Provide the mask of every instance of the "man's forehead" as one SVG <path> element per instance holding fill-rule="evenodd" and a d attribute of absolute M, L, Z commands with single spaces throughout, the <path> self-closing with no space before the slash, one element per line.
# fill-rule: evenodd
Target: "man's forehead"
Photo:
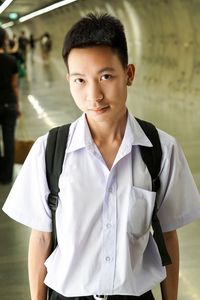
<path fill-rule="evenodd" d="M 87 73 L 91 70 L 95 71 L 96 73 L 109 72 L 113 72 L 118 69 L 117 68 L 121 67 L 121 63 L 115 51 L 114 51 L 109 47 L 93 47 L 89 48 L 75 48 L 70 51 L 68 58 L 68 63 L 69 73 L 72 74 L 76 73 L 83 74 Z"/>
<path fill-rule="evenodd" d="M 105 46 L 94 46 L 96 47 L 77 48 L 73 48 L 70 52 L 68 56 L 68 62 L 71 60 L 78 60 L 84 63 L 83 57 L 84 58 L 88 60 L 92 59 L 91 60 L 95 58 L 95 61 L 98 57 L 98 60 L 109 59 L 109 60 L 118 58 L 116 51 L 109 47 Z"/>

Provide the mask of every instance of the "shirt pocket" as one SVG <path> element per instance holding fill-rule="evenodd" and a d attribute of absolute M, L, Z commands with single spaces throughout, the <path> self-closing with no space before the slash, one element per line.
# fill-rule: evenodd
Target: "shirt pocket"
<path fill-rule="evenodd" d="M 128 226 L 127 230 L 130 235 L 136 237 L 134 238 L 139 238 L 144 235 L 150 230 L 152 217 L 153 212 L 155 203 L 156 193 L 148 190 L 143 189 L 133 186 L 131 190 L 130 198 L 129 200 L 128 221 Z"/>

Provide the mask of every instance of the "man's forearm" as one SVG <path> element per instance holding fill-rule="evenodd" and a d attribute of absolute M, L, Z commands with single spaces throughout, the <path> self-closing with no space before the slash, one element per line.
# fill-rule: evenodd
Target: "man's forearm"
<path fill-rule="evenodd" d="M 177 300 L 178 298 L 178 289 L 179 269 L 179 248 L 178 239 L 176 231 L 172 231 L 170 232 L 164 233 L 165 243 L 172 261 L 172 264 L 166 267 L 167 275 L 166 279 L 161 283 L 162 300 Z"/>
<path fill-rule="evenodd" d="M 44 263 L 46 259 L 49 255 L 51 248 L 51 234 L 49 233 L 45 233 L 34 230 L 33 229 L 30 238 L 29 247 L 28 262 L 29 276 L 29 280 L 31 295 L 31 300 L 46 300 L 47 290 L 47 289 L 44 283 L 44 279 L 46 275 L 46 269 L 44 265 Z"/>

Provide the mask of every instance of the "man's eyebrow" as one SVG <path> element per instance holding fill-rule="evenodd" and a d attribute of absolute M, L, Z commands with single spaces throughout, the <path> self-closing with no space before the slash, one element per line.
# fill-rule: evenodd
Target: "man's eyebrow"
<path fill-rule="evenodd" d="M 84 74 L 76 72 L 72 73 L 69 73 L 70 76 L 82 76 L 80 77 L 86 76 Z"/>
<path fill-rule="evenodd" d="M 105 72 L 111 72 L 115 71 L 115 69 L 111 67 L 106 67 L 104 68 L 99 70 L 98 73 L 99 74 Z"/>
<path fill-rule="evenodd" d="M 96 73 L 100 74 L 106 72 L 111 72 L 115 71 L 115 69 L 111 67 L 106 67 L 101 69 Z M 74 72 L 69 74 L 71 75 L 69 76 L 79 76 L 83 77 L 87 75 L 78 72 Z"/>

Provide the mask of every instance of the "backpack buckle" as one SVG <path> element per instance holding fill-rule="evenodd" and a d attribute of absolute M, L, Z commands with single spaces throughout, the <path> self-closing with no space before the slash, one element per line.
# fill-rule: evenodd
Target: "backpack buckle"
<path fill-rule="evenodd" d="M 54 195 L 50 193 L 48 197 L 48 204 L 51 210 L 55 212 L 57 208 L 58 204 L 58 198 L 60 198 L 56 195 Z"/>
<path fill-rule="evenodd" d="M 94 299 L 97 300 L 107 300 L 108 296 L 106 295 L 93 295 Z"/>

